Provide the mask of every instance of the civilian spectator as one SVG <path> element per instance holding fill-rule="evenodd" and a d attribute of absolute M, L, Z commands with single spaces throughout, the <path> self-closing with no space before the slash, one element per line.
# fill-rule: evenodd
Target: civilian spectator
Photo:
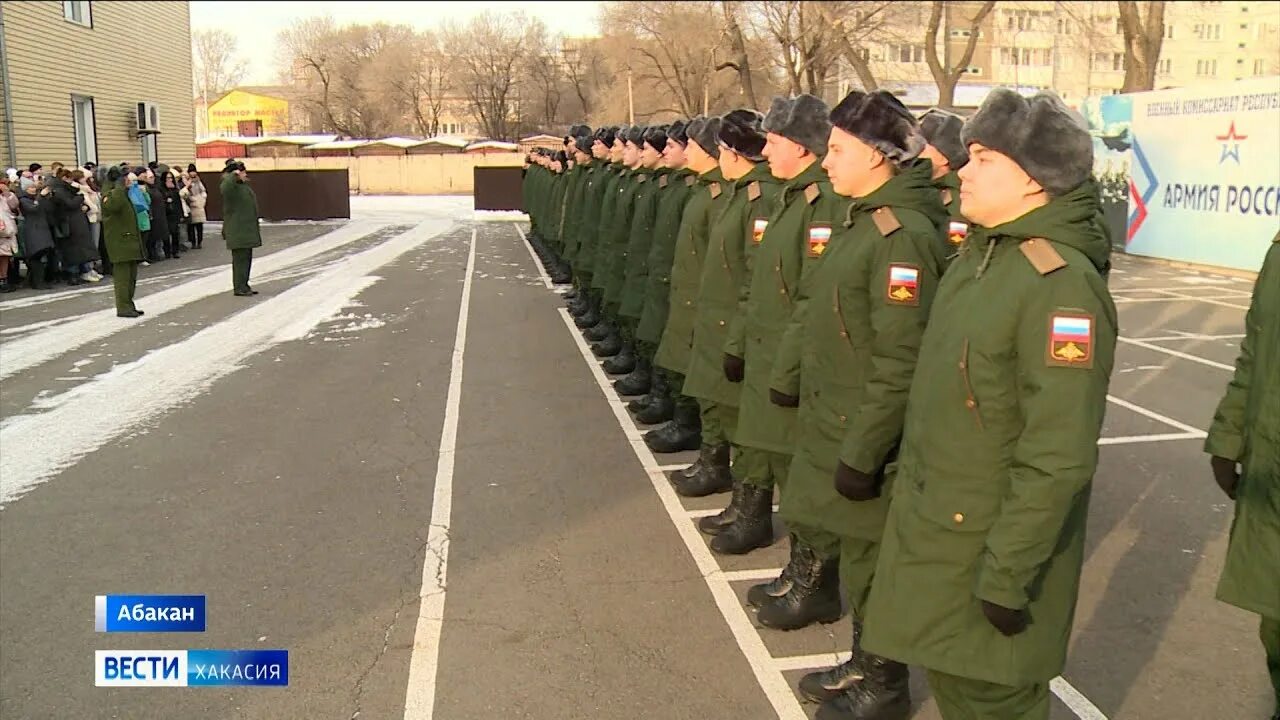
<path fill-rule="evenodd" d="M 19 210 L 18 197 L 10 190 L 11 174 L 0 179 L 0 293 L 13 292 L 16 288 L 8 282 L 9 269 L 13 257 L 18 254 L 17 231 L 17 214 Z"/>
<path fill-rule="evenodd" d="M 156 249 L 152 235 L 151 214 L 151 200 L 145 185 L 141 180 L 150 171 L 145 168 L 139 167 L 124 177 L 128 196 L 135 211 L 137 226 L 143 251 L 143 257 L 140 264 L 145 267 L 150 265 L 150 260 L 157 258 Z"/>
<path fill-rule="evenodd" d="M 155 250 L 163 246 L 165 259 L 173 258 L 173 249 L 170 245 L 170 239 L 166 196 L 163 181 L 155 169 L 148 169 L 143 174 L 139 174 L 139 180 L 145 183 L 149 195 L 150 205 L 151 236 L 149 240 L 148 249 Z M 151 259 L 153 263 L 160 259 L 157 251 Z"/>
<path fill-rule="evenodd" d="M 184 187 L 180 194 L 186 202 L 189 212 L 187 230 L 188 242 L 193 249 L 201 249 L 203 241 L 203 226 L 206 221 L 206 215 L 205 208 L 207 200 L 207 192 L 194 166 L 190 165 L 185 176 Z"/>
<path fill-rule="evenodd" d="M 55 202 L 51 218 L 57 252 L 67 284 L 73 286 L 83 284 L 91 279 L 85 272 L 85 265 L 97 259 L 98 255 L 89 224 L 84 196 L 80 193 L 80 184 L 74 180 L 72 171 L 60 166 L 50 184 L 51 196 Z"/>
<path fill-rule="evenodd" d="M 158 184 L 164 199 L 168 235 L 165 241 L 166 257 L 179 258 L 181 247 L 180 234 L 183 215 L 183 205 L 176 179 L 171 171 L 165 170 L 161 176 L 162 180 Z"/>
<path fill-rule="evenodd" d="M 72 173 L 73 183 L 79 186 L 80 193 L 83 197 L 90 229 L 90 241 L 96 252 L 98 260 L 103 260 L 104 256 L 101 234 L 101 214 L 100 195 L 97 189 L 95 180 L 89 173 L 78 170 Z M 102 276 L 95 271 L 91 262 L 84 267 L 86 280 L 96 283 L 102 281 Z"/>
<path fill-rule="evenodd" d="M 50 195 L 50 190 L 40 181 L 34 181 L 25 185 L 25 193 L 18 199 L 23 221 L 21 246 L 23 255 L 28 267 L 28 283 L 32 289 L 48 289 L 53 271 L 54 241 L 51 224 L 51 218 L 54 202 Z"/>

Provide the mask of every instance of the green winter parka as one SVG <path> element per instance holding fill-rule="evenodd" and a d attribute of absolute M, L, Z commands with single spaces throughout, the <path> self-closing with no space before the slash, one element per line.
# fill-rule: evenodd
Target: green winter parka
<path fill-rule="evenodd" d="M 1204 447 L 1207 453 L 1240 462 L 1244 469 L 1236 488 L 1235 512 L 1225 564 L 1216 593 L 1220 600 L 1271 619 L 1280 621 L 1280 233 L 1269 248 L 1256 282 L 1235 372 L 1217 409 Z"/>
<path fill-rule="evenodd" d="M 697 314 L 695 306 L 699 292 L 703 264 L 712 225 L 731 197 L 725 190 L 727 185 L 719 166 L 697 176 L 696 184 L 691 187 L 690 198 L 684 208 L 674 248 L 670 277 L 670 291 L 667 301 L 668 308 L 661 339 L 654 361 L 658 366 L 674 372 L 683 373 L 687 371 L 691 359 L 694 330 Z"/>
<path fill-rule="evenodd" d="M 592 278 L 596 264 L 600 238 L 606 221 L 610 216 L 618 194 L 616 191 L 621 180 L 621 166 L 606 162 L 601 165 L 598 178 L 592 189 L 594 194 L 589 197 L 582 228 L 579 233 L 579 247 L 576 271 L 583 276 L 585 281 Z"/>
<path fill-rule="evenodd" d="M 598 245 L 593 285 L 603 292 L 605 304 L 617 307 L 617 286 L 621 286 L 621 277 L 627 242 L 630 238 L 630 231 L 635 205 L 634 201 L 636 193 L 641 185 L 640 178 L 648 176 L 644 170 L 628 168 L 617 187 L 615 200 L 609 215 L 602 215 L 601 220 L 605 230 L 601 235 Z"/>
<path fill-rule="evenodd" d="M 257 248 L 262 245 L 259 224 L 258 208 L 254 191 L 247 182 L 240 181 L 232 172 L 224 173 L 220 186 L 222 204 L 223 222 L 222 233 L 228 250 Z"/>
<path fill-rule="evenodd" d="M 618 293 L 621 315 L 638 321 L 643 313 L 645 285 L 647 281 L 649 252 L 655 236 L 659 202 L 669 189 L 670 168 L 659 168 L 650 171 L 650 175 L 637 192 L 629 240 L 625 257 L 623 278 Z"/>
<path fill-rule="evenodd" d="M 740 294 L 739 311 L 721 350 L 745 360 L 745 374 L 742 388 L 736 441 L 741 445 L 777 453 L 791 454 L 794 450 L 796 409 L 775 405 L 770 401 L 769 386 L 780 342 L 795 313 L 803 307 L 796 297 L 810 243 L 811 228 L 818 227 L 828 233 L 842 220 L 849 201 L 835 193 L 819 160 L 815 159 L 813 163 L 792 179 L 782 182 L 769 214 L 755 215 L 755 249 Z"/>
<path fill-rule="evenodd" d="M 1083 561 L 1087 513 L 1117 334 L 1117 315 L 1106 284 L 1110 251 L 1095 183 L 1090 182 L 1016 219 L 990 229 L 975 226 L 941 283 L 922 342 L 910 393 L 892 500 L 867 609 L 863 646 L 867 651 L 948 674 L 1009 686 L 1050 682 L 1064 667 Z M 986 620 L 980 603 L 984 600 L 1006 608 L 1025 609 L 1030 621 L 1023 633 L 1007 638 Z"/>
<path fill-rule="evenodd" d="M 698 180 L 692 171 L 682 168 L 671 172 L 667 177 L 665 190 L 659 200 L 654 230 L 654 238 L 651 244 L 644 280 L 641 317 L 637 330 L 637 339 L 656 346 L 661 340 L 669 309 L 670 283 L 676 243 L 683 220 L 684 209 Z"/>
<path fill-rule="evenodd" d="M 873 476 L 892 460 L 900 441 L 909 390 L 922 337 L 945 260 L 938 241 L 946 234 L 947 213 L 930 181 L 931 167 L 926 159 L 907 166 L 875 191 L 849 202 L 834 225 L 834 234 L 824 243 L 833 226 L 815 217 L 808 228 L 808 250 L 795 302 L 798 309 L 780 341 L 770 386 L 783 393 L 800 397 L 794 458 L 780 509 L 786 522 L 875 542 L 882 536 L 891 490 L 886 484 L 879 498 L 863 502 L 850 501 L 836 492 L 833 481 L 838 461 Z"/>
<path fill-rule="evenodd" d="M 741 294 L 749 279 L 747 254 L 755 252 L 763 228 L 759 223 L 770 216 L 779 191 L 777 181 L 771 174 L 767 163 L 760 163 L 742 177 L 726 184 L 727 201 L 712 226 L 697 299 L 693 346 L 683 391 L 684 395 L 737 408 L 742 384 L 728 381 L 723 371 L 726 340 L 744 301 Z"/>

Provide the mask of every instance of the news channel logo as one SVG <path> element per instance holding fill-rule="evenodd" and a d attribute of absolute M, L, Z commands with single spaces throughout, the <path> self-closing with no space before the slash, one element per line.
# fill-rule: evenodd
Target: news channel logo
<path fill-rule="evenodd" d="M 289 678 L 288 651 L 281 649 L 191 649 L 183 650 L 95 650 L 95 687 L 216 687 L 239 686 L 278 687 L 287 686 Z"/>

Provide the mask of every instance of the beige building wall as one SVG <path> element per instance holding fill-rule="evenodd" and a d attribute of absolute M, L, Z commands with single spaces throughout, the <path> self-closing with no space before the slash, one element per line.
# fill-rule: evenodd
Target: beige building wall
<path fill-rule="evenodd" d="M 169 163 L 188 163 L 194 155 L 194 124 L 190 20 L 187 2 L 87 2 L 91 27 L 64 18 L 64 3 L 56 1 L 3 2 L 3 28 L 12 106 L 3 110 L 11 114 L 17 158 L 9 157 L 7 138 L 0 138 L 0 149 L 9 164 L 77 162 L 77 146 L 71 96 L 92 98 L 97 151 L 88 158 L 104 164 L 143 160 L 143 143 L 136 135 L 136 104 L 141 101 L 155 103 L 159 110 L 158 160 Z M 143 54 L 146 64 L 140 64 L 136 44 L 143 40 L 154 50 Z M 73 54 L 82 60 L 75 62 L 66 59 Z"/>
<path fill-rule="evenodd" d="M 250 173 L 278 170 L 348 169 L 350 192 L 371 195 L 394 194 L 419 195 L 452 194 L 471 194 L 474 190 L 474 167 L 521 167 L 524 155 L 518 151 L 481 154 L 411 155 L 348 157 L 292 158 L 247 158 L 243 160 Z M 197 168 L 201 171 L 220 171 L 225 161 L 220 159 L 197 159 Z"/>

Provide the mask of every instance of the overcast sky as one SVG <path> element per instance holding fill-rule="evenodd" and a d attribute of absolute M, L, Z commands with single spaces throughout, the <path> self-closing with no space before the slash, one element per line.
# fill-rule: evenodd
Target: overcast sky
<path fill-rule="evenodd" d="M 328 14 L 339 24 L 382 21 L 409 24 L 417 28 L 432 28 L 449 19 L 464 21 L 486 10 L 499 12 L 522 11 L 545 22 L 552 30 L 568 36 L 596 35 L 598 2 L 465 2 L 395 2 L 351 0 L 307 2 L 241 2 L 214 0 L 192 0 L 190 4 L 192 30 L 219 28 L 230 31 L 237 37 L 240 52 L 250 65 L 244 84 L 273 84 L 277 74 L 275 50 L 277 33 L 297 19 Z"/>

